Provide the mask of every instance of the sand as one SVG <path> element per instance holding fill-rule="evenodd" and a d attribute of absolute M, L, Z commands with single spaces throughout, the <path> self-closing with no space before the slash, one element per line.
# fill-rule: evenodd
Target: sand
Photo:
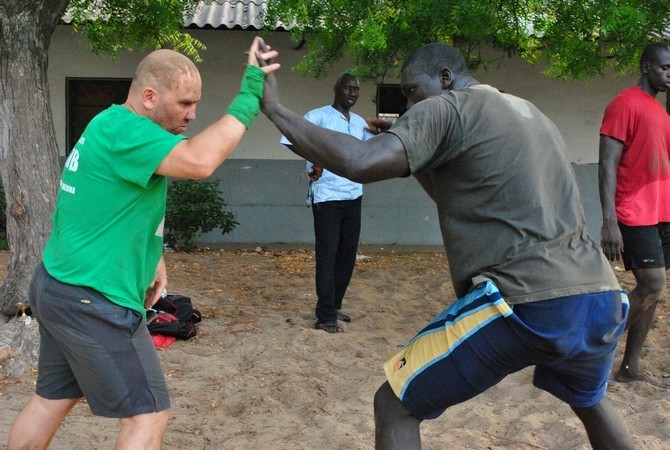
<path fill-rule="evenodd" d="M 408 252 L 376 248 L 362 249 L 343 309 L 354 319 L 344 326 L 346 333 L 333 335 L 314 329 L 313 252 L 303 249 L 274 251 L 259 248 L 242 251 L 223 250 L 166 254 L 171 292 L 189 296 L 204 316 L 197 337 L 176 343 L 159 353 L 171 393 L 173 408 L 163 447 L 169 449 L 370 449 L 374 447 L 373 394 L 384 381 L 382 363 L 454 298 L 445 257 L 439 252 Z M 469 402 L 453 407 L 438 419 L 422 424 L 424 449 L 590 449 L 583 427 L 567 405 L 531 385 L 532 369 L 525 369 Z M 670 391 L 642 383 L 610 383 L 608 397 L 633 432 L 638 449 L 670 449 Z M 50 447 L 56 449 L 112 449 L 118 432 L 118 420 L 94 417 L 82 401 L 65 420 Z M 647 371 L 670 380 L 670 302 L 665 298 L 657 311 L 657 319 L 646 344 L 643 361 Z M 36 375 L 33 371 L 18 378 L 5 377 L 1 382 L 0 445 L 4 445 L 10 424 L 32 394 Z M 625 289 L 633 286 L 630 273 L 616 272 Z M 0 280 L 4 275 L 9 253 L 0 251 Z M 621 360 L 622 344 L 614 366 Z"/>

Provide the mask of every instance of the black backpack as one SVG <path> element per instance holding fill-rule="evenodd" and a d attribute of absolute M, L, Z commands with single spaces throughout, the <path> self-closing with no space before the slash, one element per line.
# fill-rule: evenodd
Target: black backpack
<path fill-rule="evenodd" d="M 202 320 L 201 312 L 193 308 L 190 297 L 174 294 L 170 294 L 165 297 L 160 299 L 152 308 L 158 312 L 157 318 L 147 325 L 150 333 L 163 335 L 185 340 L 197 335 L 197 329 L 195 325 Z M 166 314 L 176 316 L 177 321 L 160 319 Z"/>

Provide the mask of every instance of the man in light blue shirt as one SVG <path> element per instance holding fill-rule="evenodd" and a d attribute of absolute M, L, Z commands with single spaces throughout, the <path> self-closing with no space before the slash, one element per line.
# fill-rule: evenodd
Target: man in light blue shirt
<path fill-rule="evenodd" d="M 331 333 L 344 332 L 337 320 L 348 322 L 352 319 L 341 311 L 343 298 L 349 285 L 355 264 L 361 221 L 362 185 L 328 171 L 308 161 L 306 168 L 310 178 L 308 198 L 308 205 L 312 206 L 314 220 L 315 240 L 317 305 L 316 306 L 316 328 Z M 304 117 L 311 122 L 328 129 L 348 134 L 362 140 L 366 140 L 373 135 L 367 131 L 367 124 L 363 118 L 350 111 L 356 103 L 359 96 L 359 81 L 353 73 L 345 72 L 338 76 L 334 89 L 334 104 L 309 111 Z M 282 136 L 281 143 L 291 148 L 292 144 L 287 138 Z"/>

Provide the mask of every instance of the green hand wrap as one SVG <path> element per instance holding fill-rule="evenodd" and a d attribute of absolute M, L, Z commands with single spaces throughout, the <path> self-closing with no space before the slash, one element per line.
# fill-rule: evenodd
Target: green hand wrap
<path fill-rule="evenodd" d="M 260 101 L 263 96 L 263 90 L 265 74 L 259 67 L 248 64 L 243 75 L 240 91 L 228 107 L 226 112 L 236 118 L 248 128 L 260 110 Z"/>

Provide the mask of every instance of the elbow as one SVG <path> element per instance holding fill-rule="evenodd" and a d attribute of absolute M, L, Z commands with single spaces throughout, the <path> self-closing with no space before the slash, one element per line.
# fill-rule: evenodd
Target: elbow
<path fill-rule="evenodd" d="M 391 161 L 380 160 L 372 158 L 364 158 L 351 162 L 346 169 L 347 174 L 343 176 L 353 181 L 364 184 L 385 180 L 393 178 L 405 177 L 410 175 L 410 169 L 406 162 L 400 161 L 395 162 Z"/>
<path fill-rule="evenodd" d="M 351 165 L 346 170 L 347 173 L 342 176 L 352 181 L 363 184 L 372 183 L 370 182 L 378 181 L 384 178 L 379 176 L 378 171 L 373 167 L 369 167 L 366 165 Z"/>
<path fill-rule="evenodd" d="M 350 178 L 353 181 L 363 184 L 372 183 L 370 182 L 378 181 L 378 178 L 366 173 L 359 173 Z"/>
<path fill-rule="evenodd" d="M 217 166 L 205 165 L 196 165 L 191 168 L 191 173 L 189 178 L 196 180 L 201 180 L 209 177 L 215 173 Z"/>
<path fill-rule="evenodd" d="M 350 174 L 344 175 L 345 177 L 346 178 L 354 182 L 364 184 L 370 182 L 369 177 L 364 173 L 360 171 L 354 170 L 352 170 Z"/>

